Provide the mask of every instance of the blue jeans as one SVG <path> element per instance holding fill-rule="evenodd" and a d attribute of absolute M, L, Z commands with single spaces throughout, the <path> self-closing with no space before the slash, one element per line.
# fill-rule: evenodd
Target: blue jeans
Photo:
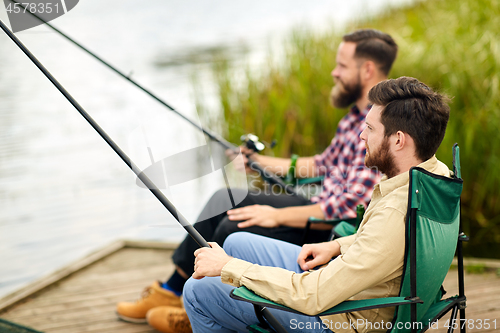
<path fill-rule="evenodd" d="M 221 283 L 220 277 L 206 277 L 200 280 L 189 279 L 185 285 L 183 293 L 184 304 L 192 326 L 194 333 L 217 332 L 247 332 L 246 326 L 259 323 L 252 304 L 230 298 L 229 293 L 235 287 Z M 279 267 L 299 273 L 304 272 L 296 262 L 301 247 L 293 244 L 245 232 L 239 232 L 230 235 L 224 243 L 224 248 L 227 254 L 259 265 Z M 269 309 L 280 323 L 290 332 L 332 332 L 322 326 L 319 317 L 302 316 L 281 310 Z"/>

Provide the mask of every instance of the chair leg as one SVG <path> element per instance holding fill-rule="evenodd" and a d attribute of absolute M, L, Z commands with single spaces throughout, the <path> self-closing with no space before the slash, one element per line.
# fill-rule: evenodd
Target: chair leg
<path fill-rule="evenodd" d="M 460 332 L 462 333 L 466 333 L 466 328 L 467 324 L 466 326 L 467 321 L 466 323 L 465 309 L 460 309 L 460 319 L 464 321 L 464 322 L 463 326 L 461 323 Z"/>
<path fill-rule="evenodd" d="M 304 244 L 305 244 L 309 233 L 309 231 L 311 227 L 311 222 L 308 220 L 304 229 L 303 237 L 301 243 Z"/>
<path fill-rule="evenodd" d="M 255 304 L 253 304 L 255 313 L 257 317 L 260 324 L 259 326 L 263 328 L 262 329 L 266 330 L 270 332 L 274 332 L 267 322 L 266 321 L 263 316 L 265 308 Z"/>
<path fill-rule="evenodd" d="M 462 241 L 468 241 L 468 237 L 461 231 L 459 234 L 459 240 L 457 246 L 458 271 L 459 292 L 459 296 L 465 300 L 459 304 L 460 312 L 460 333 L 466 333 L 466 322 L 465 309 L 466 305 L 465 290 L 464 271 L 463 258 L 463 246 Z M 461 321 L 464 321 L 464 324 L 462 325 Z"/>
<path fill-rule="evenodd" d="M 282 326 L 280 322 L 278 322 L 276 318 L 270 313 L 269 309 L 268 309 L 264 307 L 262 310 L 262 314 L 265 319 L 267 320 L 274 330 L 278 333 L 287 333 L 286 329 Z"/>
<path fill-rule="evenodd" d="M 450 333 L 452 333 L 454 330 L 454 322 L 457 320 L 455 320 L 457 317 L 458 307 L 459 306 L 455 305 L 452 310 L 452 312 L 450 318 L 449 327 L 447 332 Z M 460 322 L 457 324 L 460 325 Z"/>
<path fill-rule="evenodd" d="M 285 329 L 281 324 L 270 312 L 268 308 L 254 304 L 254 310 L 262 328 L 270 332 L 283 333 L 288 333 Z"/>

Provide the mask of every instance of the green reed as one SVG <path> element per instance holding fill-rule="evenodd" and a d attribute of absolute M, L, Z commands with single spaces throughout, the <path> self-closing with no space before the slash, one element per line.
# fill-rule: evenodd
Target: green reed
<path fill-rule="evenodd" d="M 446 136 L 437 156 L 451 167 L 451 146 L 456 142 L 460 145 L 464 191 L 462 197 L 463 230 L 472 237 L 466 248 L 467 255 L 500 257 L 500 174 L 497 170 L 500 164 L 500 2 L 495 0 L 429 0 L 404 8 L 392 9 L 376 17 L 353 23 L 343 31 L 332 30 L 326 33 L 316 34 L 304 29 L 294 31 L 283 45 L 284 55 L 277 60 L 270 55 L 266 70 L 257 74 L 248 69 L 244 71 L 243 79 L 234 75 L 238 70 L 222 58 L 214 62 L 214 74 L 219 90 L 221 113 L 214 117 L 198 103 L 198 110 L 209 126 L 222 132 L 230 140 L 237 143 L 242 133 L 254 133 L 268 142 L 275 138 L 278 142 L 273 153 L 277 156 L 288 156 L 292 153 L 307 156 L 321 152 L 334 136 L 337 123 L 347 110 L 336 110 L 329 105 L 329 93 L 333 83 L 330 73 L 335 65 L 336 49 L 343 33 L 358 28 L 372 27 L 387 32 L 395 38 L 400 50 L 390 77 L 413 76 L 451 97 L 451 116 Z"/>

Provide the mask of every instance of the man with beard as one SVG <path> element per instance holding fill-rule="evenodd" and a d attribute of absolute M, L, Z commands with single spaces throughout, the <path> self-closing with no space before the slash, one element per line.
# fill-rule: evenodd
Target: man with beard
<path fill-rule="evenodd" d="M 444 137 L 449 115 L 447 99 L 414 78 L 402 77 L 395 80 L 388 80 L 380 83 L 371 89 L 368 96 L 373 105 L 366 118 L 366 127 L 360 136 L 366 145 L 367 154 L 365 160 L 366 166 L 378 168 L 385 175 L 375 187 L 363 220 L 356 234 L 329 242 L 299 246 L 281 241 L 243 232 L 235 233 L 229 236 L 224 244 L 224 250 L 215 243 L 210 243 L 211 247 L 196 250 L 195 272 L 184 288 L 184 303 L 194 332 L 243 332 L 248 325 L 258 322 L 252 304 L 231 299 L 228 294 L 232 288 L 243 286 L 276 302 L 313 316 L 326 310 L 348 299 L 363 299 L 398 296 L 402 276 L 405 247 L 405 218 L 407 211 L 410 167 L 418 166 L 434 174 L 450 177 L 450 170 L 434 156 Z M 396 309 L 392 307 L 321 317 L 311 317 L 270 309 L 278 320 L 289 330 L 296 332 L 329 332 L 334 328 L 336 332 L 370 332 L 387 330 Z"/>
<path fill-rule="evenodd" d="M 284 176 L 293 164 L 298 178 L 325 176 L 321 194 L 309 200 L 301 197 L 282 194 L 249 192 L 245 199 L 233 209 L 228 198 L 227 188 L 216 192 L 208 202 L 194 226 L 205 239 L 217 242 L 221 245 L 229 234 L 242 230 L 302 245 L 305 224 L 310 216 L 323 219 L 355 217 L 357 204 L 368 205 L 374 185 L 381 179 L 378 171 L 364 167 L 365 143 L 358 138 L 364 126 L 364 121 L 370 107 L 367 97 L 368 91 L 376 84 L 386 79 L 397 54 L 397 45 L 389 35 L 376 30 L 364 29 L 343 36 L 336 58 L 337 66 L 332 72 L 335 84 L 331 94 L 331 101 L 334 106 L 340 108 L 352 107 L 346 116 L 339 122 L 335 136 L 330 145 L 322 154 L 311 157 L 302 157 L 295 160 L 263 156 L 242 148 L 243 154 L 248 154 L 263 167 L 279 176 Z M 148 310 L 161 305 L 177 307 L 182 316 L 180 297 L 185 282 L 193 272 L 194 252 L 199 246 L 191 237 L 187 236 L 172 256 L 177 269 L 165 283 L 154 282 L 147 290 L 145 297 L 134 303 L 122 302 L 117 305 L 118 316 L 124 320 L 134 322 L 144 322 Z M 330 235 L 331 225 L 319 224 L 313 226 L 305 242 L 313 243 L 326 241 Z M 232 189 L 233 195 L 239 189 Z M 161 327 L 155 327 L 161 331 Z"/>

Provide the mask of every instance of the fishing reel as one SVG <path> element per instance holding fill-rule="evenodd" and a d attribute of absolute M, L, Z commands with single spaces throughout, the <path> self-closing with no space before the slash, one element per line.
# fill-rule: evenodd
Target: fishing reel
<path fill-rule="evenodd" d="M 253 150 L 253 151 L 258 153 L 262 151 L 267 147 L 271 148 L 272 149 L 276 144 L 276 140 L 272 140 L 271 144 L 265 142 L 261 142 L 257 136 L 253 134 L 249 133 L 251 134 L 242 135 L 240 139 L 244 143 L 247 148 Z"/>

